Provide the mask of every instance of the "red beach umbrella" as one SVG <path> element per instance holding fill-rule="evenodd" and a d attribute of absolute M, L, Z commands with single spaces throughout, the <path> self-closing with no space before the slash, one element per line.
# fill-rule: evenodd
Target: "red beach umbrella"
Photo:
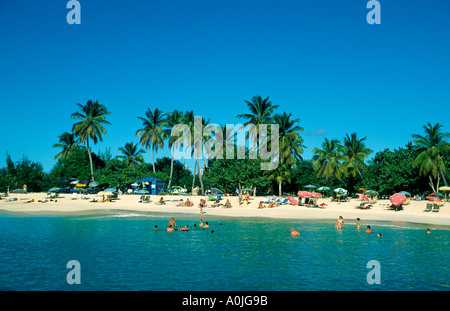
<path fill-rule="evenodd" d="M 430 196 L 426 196 L 426 198 L 437 202 L 441 202 L 441 200 L 439 198 Z"/>
<path fill-rule="evenodd" d="M 298 205 L 298 201 L 294 198 L 292 197 L 288 197 L 289 202 L 294 205 L 297 206 Z"/>
<path fill-rule="evenodd" d="M 396 193 L 389 198 L 392 204 L 398 205 L 403 204 L 406 200 L 406 196 L 404 194 L 400 193 Z"/>
<path fill-rule="evenodd" d="M 356 194 L 362 199 L 366 201 L 369 201 L 369 199 L 366 195 L 359 193 Z"/>
<path fill-rule="evenodd" d="M 316 197 L 317 198 L 323 195 L 321 193 L 313 192 L 311 194 L 312 197 Z"/>
<path fill-rule="evenodd" d="M 312 193 L 307 191 L 299 191 L 297 194 L 298 197 L 302 197 L 307 198 L 311 197 Z"/>

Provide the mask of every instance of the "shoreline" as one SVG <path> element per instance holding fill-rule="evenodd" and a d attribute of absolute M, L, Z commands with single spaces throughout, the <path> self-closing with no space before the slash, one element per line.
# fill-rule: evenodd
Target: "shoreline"
<path fill-rule="evenodd" d="M 329 198 L 319 199 L 318 204 L 324 203 L 328 205 L 323 208 L 317 208 L 301 206 L 283 205 L 272 208 L 266 207 L 262 209 L 257 208 L 261 200 L 265 200 L 265 197 L 255 197 L 250 199 L 250 205 L 245 202 L 239 207 L 237 196 L 222 197 L 221 203 L 225 203 L 228 198 L 233 208 L 211 207 L 214 202 L 208 201 L 207 207 L 203 209 L 205 215 L 200 215 L 199 202 L 207 196 L 195 196 L 163 195 L 167 205 L 158 205 L 154 203 L 162 196 L 156 195 L 151 195 L 152 203 L 136 203 L 141 195 L 120 195 L 119 199 L 112 202 L 96 203 L 90 202 L 93 198 L 102 199 L 94 195 L 89 195 L 87 200 L 80 199 L 72 200 L 70 194 L 60 194 L 56 201 L 49 201 L 45 203 L 39 203 L 38 200 L 45 200 L 46 193 L 31 193 L 27 194 L 12 194 L 8 197 L 0 199 L 0 212 L 32 215 L 59 214 L 82 215 L 94 211 L 98 212 L 116 210 L 142 212 L 153 212 L 170 214 L 179 213 L 197 215 L 201 217 L 215 216 L 238 217 L 245 218 L 256 217 L 286 219 L 317 220 L 336 220 L 339 216 L 343 216 L 344 220 L 360 218 L 364 221 L 393 221 L 445 226 L 450 226 L 450 212 L 449 203 L 445 203 L 438 212 L 424 212 L 426 205 L 428 201 L 412 201 L 401 211 L 394 211 L 385 209 L 390 205 L 389 200 L 380 200 L 367 210 L 362 210 L 354 208 L 363 201 L 355 198 L 348 202 L 331 202 Z M 187 198 L 195 204 L 191 207 L 177 206 L 178 200 Z M 17 198 L 17 201 L 8 201 L 12 198 Z M 31 203 L 25 203 L 30 200 L 36 201 Z"/>

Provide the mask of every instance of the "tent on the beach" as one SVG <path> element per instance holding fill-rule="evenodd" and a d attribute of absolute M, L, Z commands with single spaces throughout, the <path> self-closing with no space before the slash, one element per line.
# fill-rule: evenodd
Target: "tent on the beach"
<path fill-rule="evenodd" d="M 155 177 L 151 176 L 140 179 L 135 182 L 143 184 L 143 188 L 145 188 L 150 191 L 151 191 L 152 196 L 158 194 L 163 190 L 164 186 L 164 181 Z"/>

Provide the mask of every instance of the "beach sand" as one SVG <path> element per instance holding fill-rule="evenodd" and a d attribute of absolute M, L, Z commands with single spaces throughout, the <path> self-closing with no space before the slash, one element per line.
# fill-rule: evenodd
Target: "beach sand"
<path fill-rule="evenodd" d="M 208 201 L 207 207 L 203 209 L 205 215 L 200 215 L 199 201 L 208 197 L 202 196 L 192 196 L 164 195 L 163 197 L 166 201 L 165 205 L 154 204 L 160 199 L 161 195 L 151 195 L 152 203 L 138 203 L 139 195 L 120 195 L 118 200 L 103 203 L 99 202 L 90 202 L 91 198 L 102 199 L 94 195 L 88 195 L 88 200 L 79 197 L 73 201 L 70 194 L 60 194 L 56 201 L 49 201 L 45 203 L 39 203 L 38 200 L 45 200 L 46 193 L 29 193 L 27 194 L 10 194 L 8 198 L 3 197 L 0 201 L 0 212 L 7 212 L 31 214 L 62 213 L 78 214 L 94 211 L 117 210 L 135 211 L 158 212 L 169 213 L 168 217 L 178 213 L 194 214 L 204 217 L 211 215 L 218 216 L 241 217 L 265 217 L 289 219 L 337 219 L 340 215 L 345 219 L 354 219 L 358 217 L 365 221 L 370 220 L 408 222 L 436 225 L 450 226 L 450 203 L 446 203 L 440 207 L 440 212 L 423 212 L 428 201 L 412 201 L 400 211 L 386 210 L 390 204 L 389 200 L 380 200 L 367 210 L 361 210 L 356 208 L 362 201 L 353 198 L 350 202 L 331 202 L 329 198 L 319 199 L 318 204 L 324 203 L 328 205 L 320 208 L 301 206 L 284 205 L 268 208 L 258 209 L 259 202 L 266 199 L 263 197 L 252 197 L 249 205 L 245 202 L 239 207 L 237 196 L 223 197 L 220 203 L 225 203 L 227 198 L 229 198 L 233 208 L 212 207 L 213 201 Z M 177 202 L 172 202 L 187 198 L 195 203 L 193 207 L 177 206 Z M 17 201 L 8 201 L 12 198 L 17 198 Z M 36 201 L 31 203 L 25 203 L 30 200 Z"/>

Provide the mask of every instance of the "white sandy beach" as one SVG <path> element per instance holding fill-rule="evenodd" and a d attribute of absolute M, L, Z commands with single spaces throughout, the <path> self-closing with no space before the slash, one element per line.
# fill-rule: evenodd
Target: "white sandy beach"
<path fill-rule="evenodd" d="M 354 208 L 362 202 L 357 198 L 345 203 L 331 202 L 329 198 L 319 199 L 318 204 L 324 203 L 328 206 L 321 208 L 315 208 L 303 206 L 284 205 L 268 208 L 258 209 L 259 202 L 265 197 L 253 197 L 248 205 L 244 202 L 241 206 L 238 206 L 238 199 L 234 196 L 220 200 L 223 204 L 229 198 L 233 208 L 212 207 L 213 202 L 208 201 L 208 206 L 203 209 L 205 213 L 202 217 L 210 215 L 237 217 L 266 217 L 290 219 L 337 219 L 340 215 L 345 219 L 354 219 L 358 217 L 365 221 L 371 220 L 409 222 L 436 225 L 450 225 L 450 203 L 446 203 L 441 207 L 439 212 L 423 212 L 428 201 L 412 201 L 400 211 L 394 211 L 386 209 L 390 204 L 389 200 L 380 200 L 367 210 L 362 210 Z M 56 201 L 39 202 L 45 199 L 46 193 L 30 193 L 28 194 L 10 194 L 8 198 L 3 197 L 0 201 L 0 211 L 31 214 L 40 213 L 84 213 L 89 211 L 112 210 L 142 211 L 151 212 L 162 212 L 170 214 L 179 213 L 184 213 L 200 215 L 199 201 L 206 196 L 162 196 L 166 201 L 165 205 L 155 204 L 161 196 L 151 196 L 152 203 L 137 203 L 140 195 L 121 195 L 118 200 L 103 203 L 99 202 L 90 202 L 91 198 L 102 199 L 94 195 L 89 195 L 87 200 L 79 197 L 73 201 L 70 194 L 60 194 Z M 195 203 L 193 207 L 178 206 L 172 200 L 183 200 L 187 198 Z M 8 201 L 12 198 L 17 198 L 17 201 Z M 33 203 L 25 203 L 33 199 Z"/>

